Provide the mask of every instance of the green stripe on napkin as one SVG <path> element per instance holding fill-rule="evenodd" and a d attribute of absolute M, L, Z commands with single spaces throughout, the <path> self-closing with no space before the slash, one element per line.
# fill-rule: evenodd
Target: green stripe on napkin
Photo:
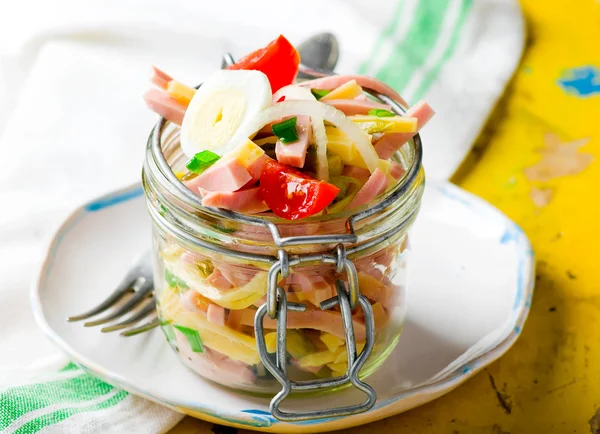
<path fill-rule="evenodd" d="M 28 384 L 23 386 L 0 389 L 0 434 L 16 433 L 21 434 L 28 434 L 37 432 L 43 428 L 62 421 L 73 415 L 78 413 L 102 410 L 115 405 L 128 396 L 127 392 L 116 389 L 112 386 L 87 374 L 75 365 L 70 363 L 53 377 L 43 379 L 38 383 Z"/>
<path fill-rule="evenodd" d="M 445 65 L 454 53 L 460 39 L 460 35 L 472 6 L 473 0 L 401 0 L 397 5 L 389 23 L 381 33 L 369 58 L 360 66 L 360 73 L 370 73 L 393 87 L 406 99 L 412 103 L 422 98 L 427 93 Z"/>

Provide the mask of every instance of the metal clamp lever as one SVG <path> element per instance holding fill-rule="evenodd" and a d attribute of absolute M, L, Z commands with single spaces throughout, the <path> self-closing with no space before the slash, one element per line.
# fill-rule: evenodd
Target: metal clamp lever
<path fill-rule="evenodd" d="M 349 415 L 364 412 L 373 407 L 376 401 L 376 393 L 373 388 L 359 379 L 359 373 L 374 348 L 374 322 L 372 310 L 370 303 L 364 295 L 358 295 L 358 301 L 364 313 L 366 336 L 365 346 L 358 356 L 356 350 L 356 343 L 350 303 L 344 281 L 337 279 L 336 284 L 337 296 L 321 303 L 321 310 L 327 310 L 339 304 L 346 334 L 345 339 L 348 358 L 348 367 L 345 375 L 328 379 L 323 379 L 295 382 L 290 380 L 287 375 L 286 356 L 287 318 L 287 310 L 304 311 L 307 305 L 296 303 L 288 303 L 285 289 L 277 287 L 277 331 L 276 364 L 272 361 L 267 351 L 264 333 L 263 321 L 268 309 L 267 303 L 263 304 L 257 311 L 254 322 L 258 352 L 262 362 L 266 368 L 282 385 L 282 389 L 272 400 L 270 404 L 270 410 L 273 416 L 282 421 L 296 421 Z M 292 391 L 302 391 L 317 390 L 342 386 L 347 383 L 351 383 L 366 394 L 367 398 L 363 403 L 342 407 L 304 412 L 287 412 L 280 410 L 279 406 Z"/>

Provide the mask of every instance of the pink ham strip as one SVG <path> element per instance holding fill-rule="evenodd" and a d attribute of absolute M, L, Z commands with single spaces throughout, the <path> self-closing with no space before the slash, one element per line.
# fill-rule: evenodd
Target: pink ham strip
<path fill-rule="evenodd" d="M 255 276 L 258 272 L 258 269 L 248 268 L 244 268 L 244 267 L 226 264 L 218 264 L 219 270 L 226 279 L 235 287 L 242 287 L 249 283 Z"/>
<path fill-rule="evenodd" d="M 391 106 L 373 101 L 368 99 L 364 100 L 348 99 L 340 99 L 338 100 L 328 100 L 322 101 L 338 109 L 348 116 L 357 115 L 366 115 L 371 109 L 378 109 L 391 110 Z"/>
<path fill-rule="evenodd" d="M 330 311 L 313 310 L 309 310 L 302 312 L 289 311 L 287 315 L 288 328 L 301 329 L 305 328 L 318 330 L 326 332 L 345 340 L 345 331 L 339 313 Z M 364 342 L 365 338 L 365 325 L 359 322 L 353 320 L 355 332 L 357 342 Z M 242 324 L 254 327 L 254 310 L 247 309 L 248 313 L 242 316 Z M 264 327 L 268 329 L 275 329 L 276 325 L 276 321 L 265 316 Z"/>
<path fill-rule="evenodd" d="M 362 182 L 366 182 L 370 176 L 370 173 L 368 169 L 361 168 L 356 166 L 346 165 L 342 171 L 342 175 L 354 178 Z"/>
<path fill-rule="evenodd" d="M 320 303 L 332 297 L 333 295 L 333 291 L 331 287 L 327 285 L 327 288 L 317 289 L 313 291 L 306 294 L 307 300 L 311 302 L 315 307 L 320 307 Z"/>
<path fill-rule="evenodd" d="M 310 366 L 302 367 L 297 359 L 290 359 L 290 363 L 298 369 L 315 374 L 320 370 L 323 365 L 316 367 Z"/>
<path fill-rule="evenodd" d="M 374 199 L 386 189 L 389 183 L 389 179 L 383 171 L 377 168 L 369 178 L 363 187 L 359 191 L 352 201 L 348 206 L 348 209 L 355 208 L 368 203 Z"/>
<path fill-rule="evenodd" d="M 163 90 L 167 90 L 168 84 L 173 78 L 155 66 L 152 66 L 151 82 L 158 87 Z"/>
<path fill-rule="evenodd" d="M 366 88 L 385 95 L 395 100 L 405 107 L 409 107 L 406 102 L 396 91 L 386 84 L 372 77 L 360 75 L 333 75 L 299 83 L 300 86 L 319 89 L 332 90 L 342 85 L 351 80 L 356 80 L 357 84 L 364 88 Z"/>
<path fill-rule="evenodd" d="M 252 177 L 246 168 L 239 162 L 235 159 L 220 160 L 208 169 L 198 176 L 184 183 L 189 189 L 195 192 L 201 189 L 211 192 L 230 192 L 238 190 L 250 181 Z"/>
<path fill-rule="evenodd" d="M 322 289 L 329 288 L 329 285 L 323 277 L 318 275 L 312 274 L 308 274 L 300 272 L 292 272 L 285 280 L 285 285 L 290 285 L 298 286 L 304 292 L 308 292 L 317 290 Z"/>
<path fill-rule="evenodd" d="M 207 282 L 213 287 L 221 291 L 225 291 L 230 289 L 234 287 L 231 281 L 230 281 L 222 274 L 220 270 L 215 269 L 207 279 Z"/>
<path fill-rule="evenodd" d="M 190 251 L 186 251 L 180 256 L 181 261 L 187 264 L 195 264 L 196 261 L 200 261 L 206 259 L 207 259 L 207 257 L 203 255 Z"/>
<path fill-rule="evenodd" d="M 218 352 L 207 347 L 204 347 L 204 353 L 193 353 L 188 342 L 181 332 L 176 331 L 177 345 L 179 349 L 181 359 L 194 371 L 208 378 L 219 378 L 219 381 L 230 386 L 234 387 L 241 384 L 246 385 L 254 384 L 256 377 L 246 364 L 242 362 L 233 360 Z M 203 333 L 200 329 L 199 334 Z"/>
<path fill-rule="evenodd" d="M 209 207 L 214 207 L 231 210 L 238 212 L 251 214 L 263 212 L 269 209 L 263 201 L 259 192 L 259 187 L 252 188 L 231 192 L 221 191 L 213 192 L 203 191 L 200 189 L 201 195 L 203 196 L 202 205 Z"/>
<path fill-rule="evenodd" d="M 207 320 L 212 323 L 217 325 L 224 326 L 225 324 L 225 312 L 224 308 L 215 304 L 209 304 L 207 311 Z"/>
<path fill-rule="evenodd" d="M 277 159 L 280 163 L 299 168 L 302 168 L 304 165 L 311 135 L 311 130 L 310 117 L 302 115 L 297 117 L 296 127 L 298 132 L 298 141 L 288 144 L 283 144 L 279 141 L 277 141 L 275 149 Z"/>
<path fill-rule="evenodd" d="M 409 140 L 417 133 L 387 133 L 382 136 L 374 145 L 379 158 L 384 159 L 388 159 Z M 406 112 L 405 116 L 417 118 L 417 131 L 418 131 L 429 122 L 435 113 L 433 109 L 424 101 L 419 101 Z"/>
<path fill-rule="evenodd" d="M 149 89 L 143 96 L 145 102 L 148 108 L 168 120 L 178 125 L 181 125 L 187 106 L 177 101 L 166 93 L 157 89 Z"/>
<path fill-rule="evenodd" d="M 264 165 L 266 161 L 272 159 L 268 155 L 264 154 L 254 162 L 247 166 L 247 170 L 251 177 L 251 179 L 246 186 L 250 186 L 254 184 L 259 181 L 262 170 Z"/>
<path fill-rule="evenodd" d="M 186 310 L 191 312 L 198 313 L 206 314 L 198 305 L 197 301 L 198 299 L 198 293 L 193 290 L 188 290 L 180 296 L 180 300 L 182 307 Z"/>
<path fill-rule="evenodd" d="M 403 167 L 399 164 L 395 162 L 392 162 L 391 165 L 390 174 L 393 178 L 397 180 L 401 178 L 404 175 L 405 171 L 404 167 Z"/>

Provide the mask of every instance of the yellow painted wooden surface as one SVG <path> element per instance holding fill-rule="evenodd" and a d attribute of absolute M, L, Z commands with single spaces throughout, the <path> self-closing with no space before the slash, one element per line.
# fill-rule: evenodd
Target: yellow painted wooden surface
<path fill-rule="evenodd" d="M 569 93 L 557 83 L 565 70 L 589 66 L 600 68 L 600 0 L 522 0 L 529 35 L 527 48 L 516 75 L 481 136 L 471 157 L 454 179 L 459 185 L 491 202 L 520 224 L 532 241 L 538 261 L 537 281 L 531 312 L 521 337 L 506 355 L 453 392 L 431 403 L 401 415 L 346 431 L 351 434 L 384 433 L 489 434 L 600 433 L 600 373 L 600 160 L 600 91 L 586 96 Z M 171 432 L 175 434 L 234 433 L 201 421 L 187 418 Z M 595 80 L 600 87 L 600 70 Z"/>

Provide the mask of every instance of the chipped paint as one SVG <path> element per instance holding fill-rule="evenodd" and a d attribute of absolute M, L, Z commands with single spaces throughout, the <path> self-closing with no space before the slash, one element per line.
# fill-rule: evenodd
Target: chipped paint
<path fill-rule="evenodd" d="M 590 139 L 586 138 L 576 140 L 568 142 L 562 142 L 558 136 L 552 133 L 547 133 L 544 137 L 545 148 L 538 151 L 543 157 L 534 165 L 525 169 L 524 172 L 528 180 L 546 182 L 562 176 L 575 175 L 586 169 L 593 160 L 594 157 L 590 154 L 578 151 L 580 148 L 588 143 Z"/>
<path fill-rule="evenodd" d="M 598 408 L 594 414 L 590 419 L 589 421 L 590 431 L 592 434 L 600 434 L 600 408 Z"/>
<path fill-rule="evenodd" d="M 553 196 L 554 192 L 553 188 L 538 188 L 533 186 L 530 192 L 530 197 L 533 203 L 536 207 L 541 208 L 547 206 L 550 202 Z"/>

